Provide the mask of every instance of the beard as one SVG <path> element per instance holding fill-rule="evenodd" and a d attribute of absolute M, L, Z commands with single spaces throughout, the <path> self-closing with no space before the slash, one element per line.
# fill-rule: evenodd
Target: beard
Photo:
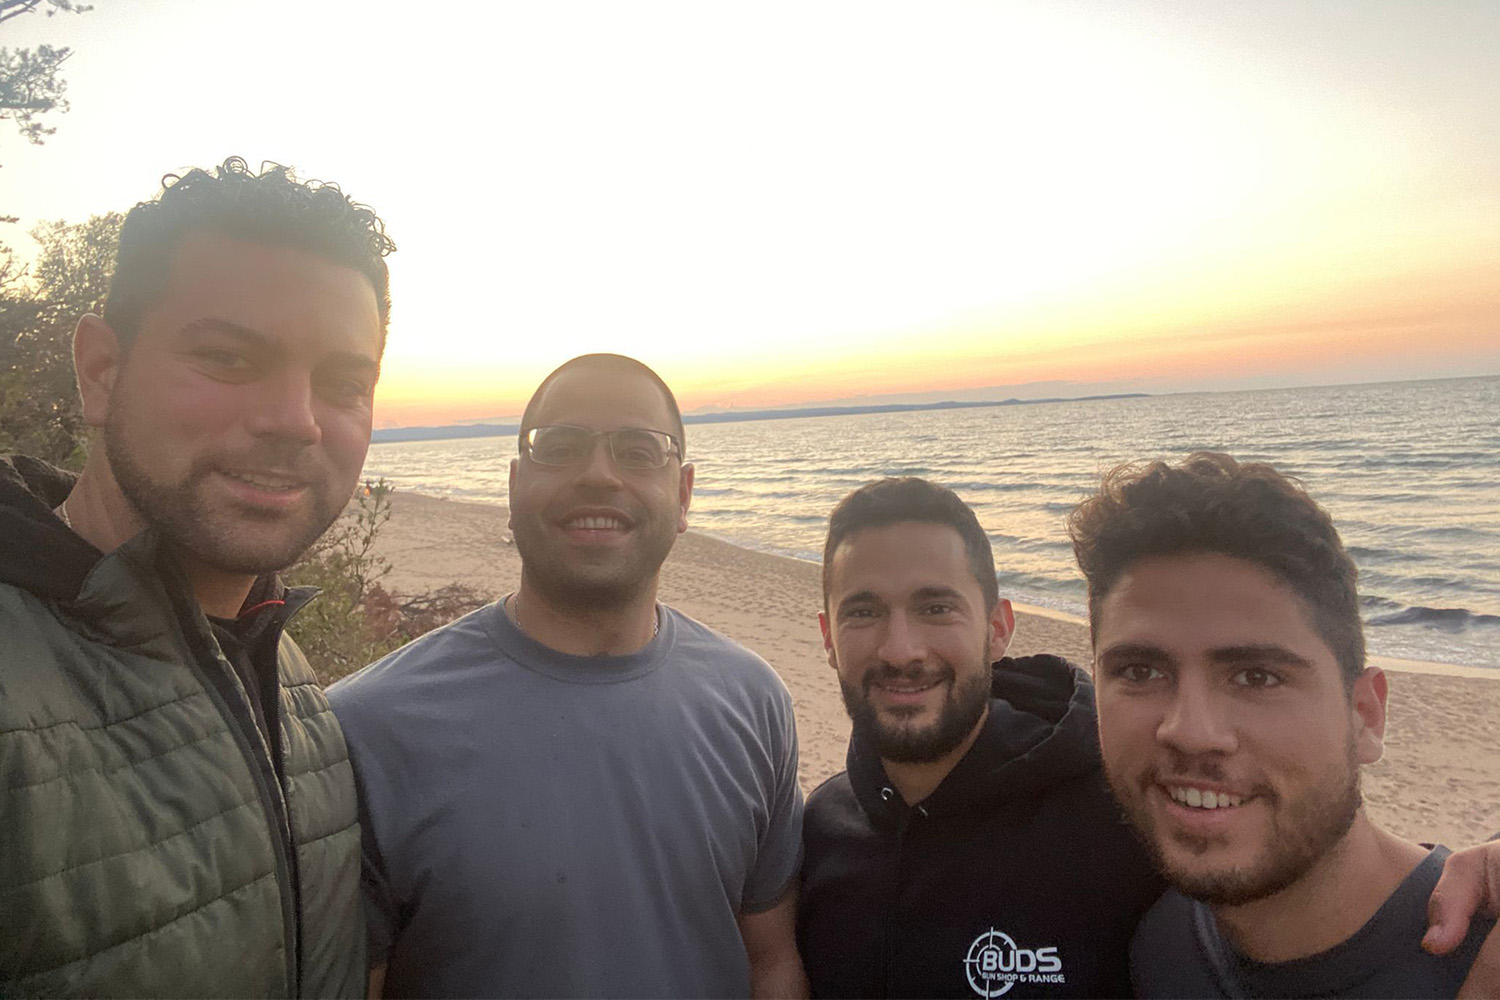
<path fill-rule="evenodd" d="M 138 463 L 125 431 L 129 416 L 116 408 L 105 423 L 103 441 L 111 471 L 124 496 L 144 522 L 158 532 L 171 547 L 202 564 L 224 572 L 257 576 L 290 566 L 335 521 L 348 497 L 331 499 L 326 476 L 299 458 L 305 449 L 301 446 L 262 446 L 249 455 L 235 457 L 237 464 L 264 469 L 285 469 L 304 481 L 309 508 L 299 512 L 274 512 L 236 507 L 225 501 L 211 502 L 205 484 L 223 462 L 212 456 L 197 455 L 179 480 L 171 482 L 156 479 Z"/>
<path fill-rule="evenodd" d="M 1275 895 L 1299 881 L 1323 858 L 1336 850 L 1353 824 L 1362 803 L 1359 766 L 1352 737 L 1343 766 L 1326 773 L 1322 779 L 1290 800 L 1267 786 L 1256 786 L 1250 794 L 1271 810 L 1271 823 L 1258 853 L 1248 864 L 1198 871 L 1179 862 L 1182 850 L 1200 858 L 1228 841 L 1225 837 L 1194 836 L 1180 831 L 1170 835 L 1154 830 L 1154 818 L 1145 799 L 1145 788 L 1161 776 L 1153 774 L 1140 784 L 1140 792 L 1120 801 L 1130 825 L 1152 856 L 1158 871 L 1182 894 L 1211 906 L 1238 906 Z M 1170 771 L 1173 776 L 1222 780 L 1221 768 L 1214 764 Z"/>
<path fill-rule="evenodd" d="M 511 532 L 526 583 L 554 607 L 590 611 L 617 609 L 636 601 L 655 580 L 677 537 L 676 521 L 616 496 L 606 497 L 574 499 L 566 503 L 549 504 L 540 511 L 531 510 L 517 497 L 512 498 Z M 595 502 L 617 508 L 631 519 L 629 544 L 618 549 L 579 551 L 556 538 L 553 527 L 573 508 Z"/>
<path fill-rule="evenodd" d="M 935 680 L 949 683 L 949 693 L 940 708 L 938 718 L 925 727 L 885 720 L 870 700 L 870 688 L 879 682 L 890 680 L 912 680 L 920 677 L 920 671 L 904 670 L 888 664 L 868 672 L 857 686 L 840 678 L 841 693 L 856 738 L 873 746 L 882 759 L 900 763 L 924 763 L 940 759 L 963 743 L 986 712 L 991 697 L 990 644 L 986 639 L 984 650 L 984 670 L 966 671 L 962 680 L 951 664 L 942 662 Z"/>

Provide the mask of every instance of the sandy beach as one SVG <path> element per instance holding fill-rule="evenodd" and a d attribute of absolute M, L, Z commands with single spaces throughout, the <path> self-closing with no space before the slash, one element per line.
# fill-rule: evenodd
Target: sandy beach
<path fill-rule="evenodd" d="M 1466 846 L 1500 830 L 1500 672 L 1377 659 L 1391 677 L 1385 759 L 1365 770 L 1364 791 L 1372 815 L 1393 832 L 1420 841 Z M 801 779 L 806 790 L 842 769 L 849 729 L 834 674 L 825 660 L 815 617 L 821 603 L 818 566 L 749 550 L 691 531 L 680 538 L 664 570 L 660 599 L 757 651 L 779 672 L 794 698 L 801 743 Z M 516 587 L 520 560 L 509 538 L 505 508 L 404 493 L 393 495 L 394 515 L 382 532 L 376 551 L 393 565 L 385 584 L 394 591 L 413 592 L 461 581 L 497 597 Z M 1054 612 L 1019 607 L 1011 654 L 1056 653 L 1084 666 L 1090 657 L 1085 624 Z"/>

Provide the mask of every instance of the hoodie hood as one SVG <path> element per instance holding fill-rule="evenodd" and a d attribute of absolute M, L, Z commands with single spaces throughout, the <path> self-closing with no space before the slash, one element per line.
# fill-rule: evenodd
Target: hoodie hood
<path fill-rule="evenodd" d="M 1000 802 L 1030 798 L 1099 769 L 1099 757 L 1093 686 L 1086 674 L 1060 657 L 1044 654 L 1024 657 L 1006 657 L 993 664 L 990 710 L 977 740 L 933 793 L 915 807 L 907 805 L 895 790 L 874 747 L 856 733 L 851 739 L 847 761 L 849 780 L 863 810 L 877 827 L 898 825 L 913 808 L 930 818 L 992 808 Z"/>
<path fill-rule="evenodd" d="M 103 554 L 68 528 L 52 511 L 69 496 L 77 476 L 38 460 L 19 455 L 0 459 L 0 581 L 50 600 L 73 600 L 79 593 L 85 578 Z"/>

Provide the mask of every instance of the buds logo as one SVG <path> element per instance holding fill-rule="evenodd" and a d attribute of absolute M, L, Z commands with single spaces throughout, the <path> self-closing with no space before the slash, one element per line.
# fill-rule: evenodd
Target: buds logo
<path fill-rule="evenodd" d="M 1057 947 L 1045 947 L 1033 950 L 1019 947 L 1010 936 L 992 929 L 974 939 L 964 960 L 968 981 L 977 994 L 987 1000 L 1005 995 L 1017 983 L 1059 984 L 1066 983 Z"/>

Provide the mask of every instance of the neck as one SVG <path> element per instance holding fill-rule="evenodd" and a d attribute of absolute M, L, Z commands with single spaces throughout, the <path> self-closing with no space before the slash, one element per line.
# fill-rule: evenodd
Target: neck
<path fill-rule="evenodd" d="M 510 613 L 521 630 L 533 639 L 559 652 L 577 656 L 622 655 L 638 652 L 651 641 L 657 631 L 656 583 L 654 579 L 627 602 L 610 606 L 595 606 L 567 604 L 552 600 L 531 584 L 523 567 L 521 582 L 510 603 Z"/>
<path fill-rule="evenodd" d="M 64 505 L 73 532 L 106 554 L 114 551 L 147 527 L 147 522 L 121 490 L 104 457 L 102 443 L 96 441 L 85 467 Z M 236 617 L 254 584 L 254 576 L 227 572 L 201 563 L 174 549 L 188 582 L 205 614 L 226 618 Z"/>
<path fill-rule="evenodd" d="M 987 719 L 989 708 L 987 704 L 978 721 L 961 743 L 941 757 L 930 761 L 910 762 L 898 762 L 882 758 L 882 763 L 887 775 L 906 803 L 915 806 L 931 795 L 974 744 Z"/>
<path fill-rule="evenodd" d="M 1424 848 L 1374 827 L 1361 808 L 1350 831 L 1299 880 L 1282 891 L 1244 905 L 1214 907 L 1215 918 L 1227 938 L 1245 955 L 1261 963 L 1283 962 L 1318 954 L 1347 940 L 1368 922 L 1427 853 Z"/>

